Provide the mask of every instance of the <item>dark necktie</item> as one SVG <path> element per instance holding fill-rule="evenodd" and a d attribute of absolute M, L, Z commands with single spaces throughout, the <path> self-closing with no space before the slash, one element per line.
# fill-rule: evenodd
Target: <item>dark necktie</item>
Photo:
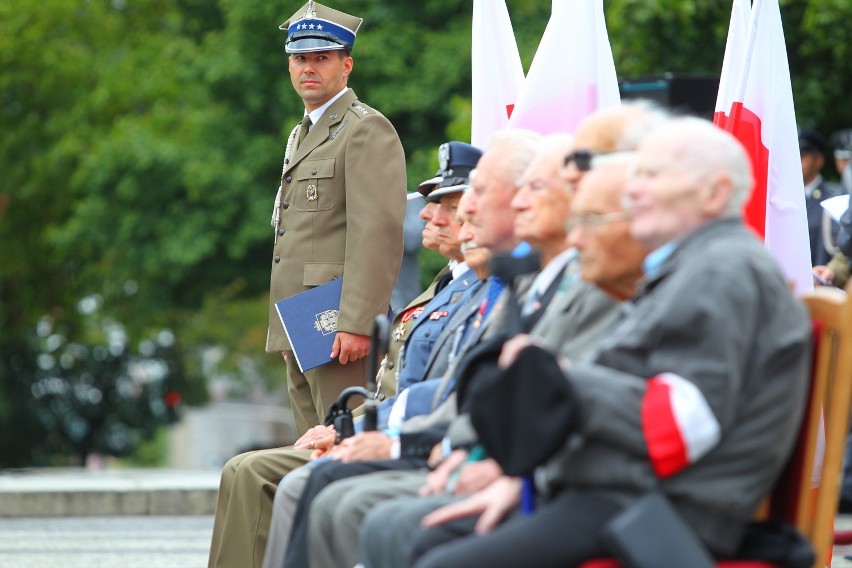
<path fill-rule="evenodd" d="M 301 125 L 298 137 L 297 149 L 301 145 L 308 133 L 310 126 L 312 123 L 309 115 L 306 114 L 301 121 Z"/>
<path fill-rule="evenodd" d="M 436 285 L 435 292 L 436 295 L 452 281 L 453 277 L 452 269 L 440 277 Z"/>

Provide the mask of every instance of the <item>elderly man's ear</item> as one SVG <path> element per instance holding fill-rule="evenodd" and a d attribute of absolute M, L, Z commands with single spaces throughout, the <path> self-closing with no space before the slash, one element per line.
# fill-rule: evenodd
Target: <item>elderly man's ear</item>
<path fill-rule="evenodd" d="M 712 218 L 720 216 L 725 213 L 733 192 L 733 185 L 730 176 L 725 172 L 718 172 L 710 174 L 699 192 L 699 202 L 701 210 L 705 217 Z"/>

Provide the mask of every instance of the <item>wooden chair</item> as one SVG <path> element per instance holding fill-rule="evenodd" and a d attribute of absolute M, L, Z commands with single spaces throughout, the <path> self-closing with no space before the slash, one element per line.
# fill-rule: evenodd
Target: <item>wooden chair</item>
<path fill-rule="evenodd" d="M 835 288 L 824 287 L 804 296 L 803 301 L 809 310 L 814 326 L 814 340 L 813 363 L 809 398 L 795 450 L 781 477 L 757 516 L 785 521 L 793 526 L 809 540 L 816 554 L 815 568 L 826 567 L 834 536 L 833 525 L 837 507 L 852 396 L 852 300 L 848 300 L 845 293 Z M 812 488 L 812 476 L 820 431 L 824 422 L 825 441 L 821 480 L 818 488 Z M 715 563 L 719 568 L 774 568 L 773 563 L 744 560 L 726 560 Z M 580 568 L 620 568 L 621 564 L 613 559 L 596 559 L 585 563 Z"/>

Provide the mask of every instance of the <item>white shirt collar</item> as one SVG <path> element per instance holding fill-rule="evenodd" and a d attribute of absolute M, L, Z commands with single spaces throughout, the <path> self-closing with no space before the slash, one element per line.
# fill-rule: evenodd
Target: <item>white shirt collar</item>
<path fill-rule="evenodd" d="M 537 293 L 539 295 L 543 294 L 550 286 L 567 265 L 577 254 L 576 248 L 569 248 L 556 256 L 541 270 L 535 278 L 529 290 L 528 294 L 532 296 Z"/>
<path fill-rule="evenodd" d="M 311 120 L 311 128 L 319 121 L 326 110 L 339 98 L 348 91 L 349 87 L 344 87 L 341 91 L 334 96 L 328 101 L 320 107 L 310 112 L 306 112 L 305 114 L 309 115 Z"/>
<path fill-rule="evenodd" d="M 468 270 L 468 266 L 465 262 L 451 261 L 450 264 L 450 268 L 454 279 L 457 278 L 463 274 Z M 452 264 L 455 263 L 455 265 Z"/>

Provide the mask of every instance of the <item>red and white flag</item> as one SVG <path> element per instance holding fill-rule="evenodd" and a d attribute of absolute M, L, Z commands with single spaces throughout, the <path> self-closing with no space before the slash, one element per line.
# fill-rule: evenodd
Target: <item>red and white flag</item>
<path fill-rule="evenodd" d="M 737 137 L 749 153 L 754 171 L 755 185 L 743 211 L 744 221 L 764 239 L 765 246 L 774 256 L 788 279 L 795 284 L 796 292 L 801 293 L 813 290 L 803 182 L 789 68 L 778 0 L 754 0 L 748 33 L 743 41 L 742 18 L 735 15 L 740 0 L 735 0 L 714 123 Z M 732 49 L 740 49 L 738 62 Z"/>
<path fill-rule="evenodd" d="M 473 0 L 472 38 L 472 95 L 471 144 L 483 150 L 494 131 L 506 128 L 524 81 L 523 69 L 508 11 L 504 0 Z"/>
<path fill-rule="evenodd" d="M 742 100 L 742 95 L 737 96 L 746 51 L 752 13 L 751 8 L 751 0 L 733 0 L 730 22 L 722 68 L 719 89 L 715 109 L 714 123 L 718 124 L 719 116 L 724 116 L 730 111 L 731 107 L 736 100 Z"/>
<path fill-rule="evenodd" d="M 603 0 L 553 0 L 551 16 L 532 63 L 516 106 L 509 123 L 510 127 L 526 128 L 543 134 L 558 133 L 573 133 L 580 121 L 597 110 L 620 105 L 620 98 L 616 73 L 604 17 Z"/>

